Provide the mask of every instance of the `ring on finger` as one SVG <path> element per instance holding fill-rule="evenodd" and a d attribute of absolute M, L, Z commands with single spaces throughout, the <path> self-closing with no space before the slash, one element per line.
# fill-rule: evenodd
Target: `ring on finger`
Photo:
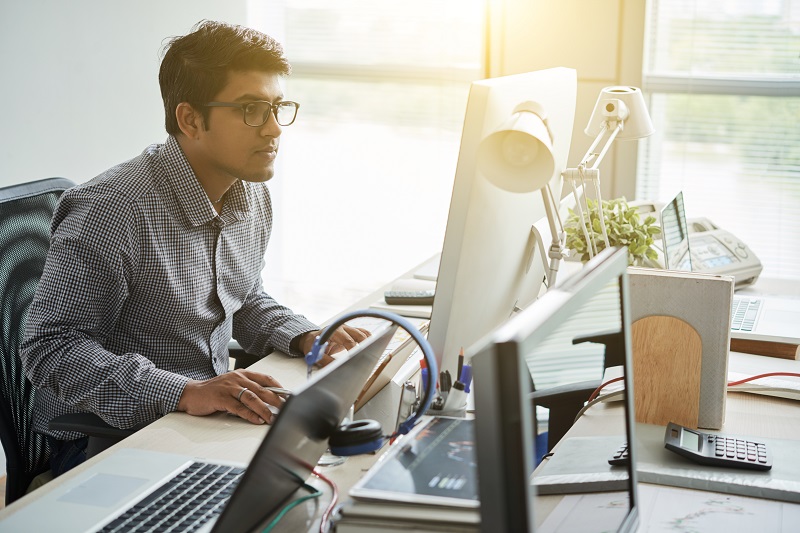
<path fill-rule="evenodd" d="M 243 387 L 241 391 L 239 393 L 237 397 L 237 401 L 241 402 L 241 398 L 244 393 L 245 392 L 249 390 L 248 388 L 244 387 Z"/>

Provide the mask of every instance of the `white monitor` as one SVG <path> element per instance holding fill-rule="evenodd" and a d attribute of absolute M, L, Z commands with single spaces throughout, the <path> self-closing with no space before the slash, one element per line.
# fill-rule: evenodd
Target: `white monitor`
<path fill-rule="evenodd" d="M 533 101 L 542 105 L 547 115 L 546 123 L 552 138 L 555 167 L 549 183 L 557 199 L 561 191 L 561 173 L 566 166 L 572 133 L 576 102 L 577 77 L 574 69 L 555 68 L 545 70 L 472 82 L 468 100 L 446 231 L 438 273 L 428 338 L 434 350 L 440 369 L 455 373 L 460 349 L 464 350 L 509 318 L 516 310 L 525 308 L 537 298 L 541 290 L 545 271 L 532 229 L 533 224 L 546 216 L 541 191 L 512 192 L 496 187 L 479 169 L 476 156 L 480 142 L 511 116 L 515 107 L 522 102 Z"/>

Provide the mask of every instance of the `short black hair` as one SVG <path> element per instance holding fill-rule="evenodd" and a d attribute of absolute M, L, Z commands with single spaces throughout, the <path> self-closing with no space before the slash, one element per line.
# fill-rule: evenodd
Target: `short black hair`
<path fill-rule="evenodd" d="M 213 21 L 199 21 L 192 29 L 191 33 L 184 36 L 171 38 L 164 47 L 165 51 L 159 73 L 159 80 L 165 113 L 165 128 L 170 135 L 181 133 L 176 118 L 176 108 L 182 102 L 187 102 L 201 113 L 207 127 L 209 110 L 203 106 L 225 87 L 229 72 L 254 70 L 288 76 L 292 68 L 284 56 L 283 47 L 273 38 L 261 32 L 242 26 Z"/>

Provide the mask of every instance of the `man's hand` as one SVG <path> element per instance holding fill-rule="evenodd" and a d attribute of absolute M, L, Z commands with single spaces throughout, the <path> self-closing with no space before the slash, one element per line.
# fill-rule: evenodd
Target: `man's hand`
<path fill-rule="evenodd" d="M 316 364 L 320 367 L 324 367 L 335 359 L 331 356 L 338 352 L 351 349 L 370 336 L 370 332 L 366 329 L 353 327 L 346 324 L 336 329 L 328 339 L 325 353 L 321 359 Z M 312 331 L 301 336 L 298 345 L 300 350 L 303 354 L 307 354 L 311 349 L 315 339 L 320 333 L 320 331 Z"/>
<path fill-rule="evenodd" d="M 266 405 L 268 404 L 280 409 L 284 402 L 283 398 L 264 387 L 281 387 L 280 383 L 270 376 L 249 370 L 236 370 L 205 381 L 190 380 L 185 387 L 176 409 L 192 415 L 202 416 L 218 412 L 228 412 L 256 424 L 272 423 L 275 416 Z"/>

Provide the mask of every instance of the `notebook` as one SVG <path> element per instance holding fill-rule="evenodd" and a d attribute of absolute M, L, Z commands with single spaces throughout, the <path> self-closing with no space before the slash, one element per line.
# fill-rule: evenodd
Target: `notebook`
<path fill-rule="evenodd" d="M 734 294 L 732 305 L 731 338 L 736 339 L 792 344 L 800 344 L 800 298 L 795 298 L 764 294 L 753 295 L 752 294 Z M 661 217 L 663 230 L 662 239 L 666 268 L 677 270 L 693 270 L 691 259 L 689 232 L 685 214 L 682 193 L 678 192 L 674 200 L 665 205 L 661 211 Z"/>
<path fill-rule="evenodd" d="M 203 461 L 190 456 L 135 449 L 121 449 L 93 465 L 66 483 L 44 495 L 2 522 L 0 529 L 5 532 L 57 531 L 62 532 L 131 531 L 138 525 L 137 531 L 229 531 L 246 532 L 262 528 L 289 502 L 305 494 L 298 492 L 327 448 L 329 436 L 347 414 L 363 385 L 385 350 L 397 327 L 387 325 L 339 359 L 317 372 L 311 380 L 288 398 L 248 466 Z M 142 520 L 130 515 L 139 507 L 158 503 L 162 490 L 175 489 L 186 494 L 175 497 L 190 507 L 165 512 L 155 520 L 150 510 Z"/>

